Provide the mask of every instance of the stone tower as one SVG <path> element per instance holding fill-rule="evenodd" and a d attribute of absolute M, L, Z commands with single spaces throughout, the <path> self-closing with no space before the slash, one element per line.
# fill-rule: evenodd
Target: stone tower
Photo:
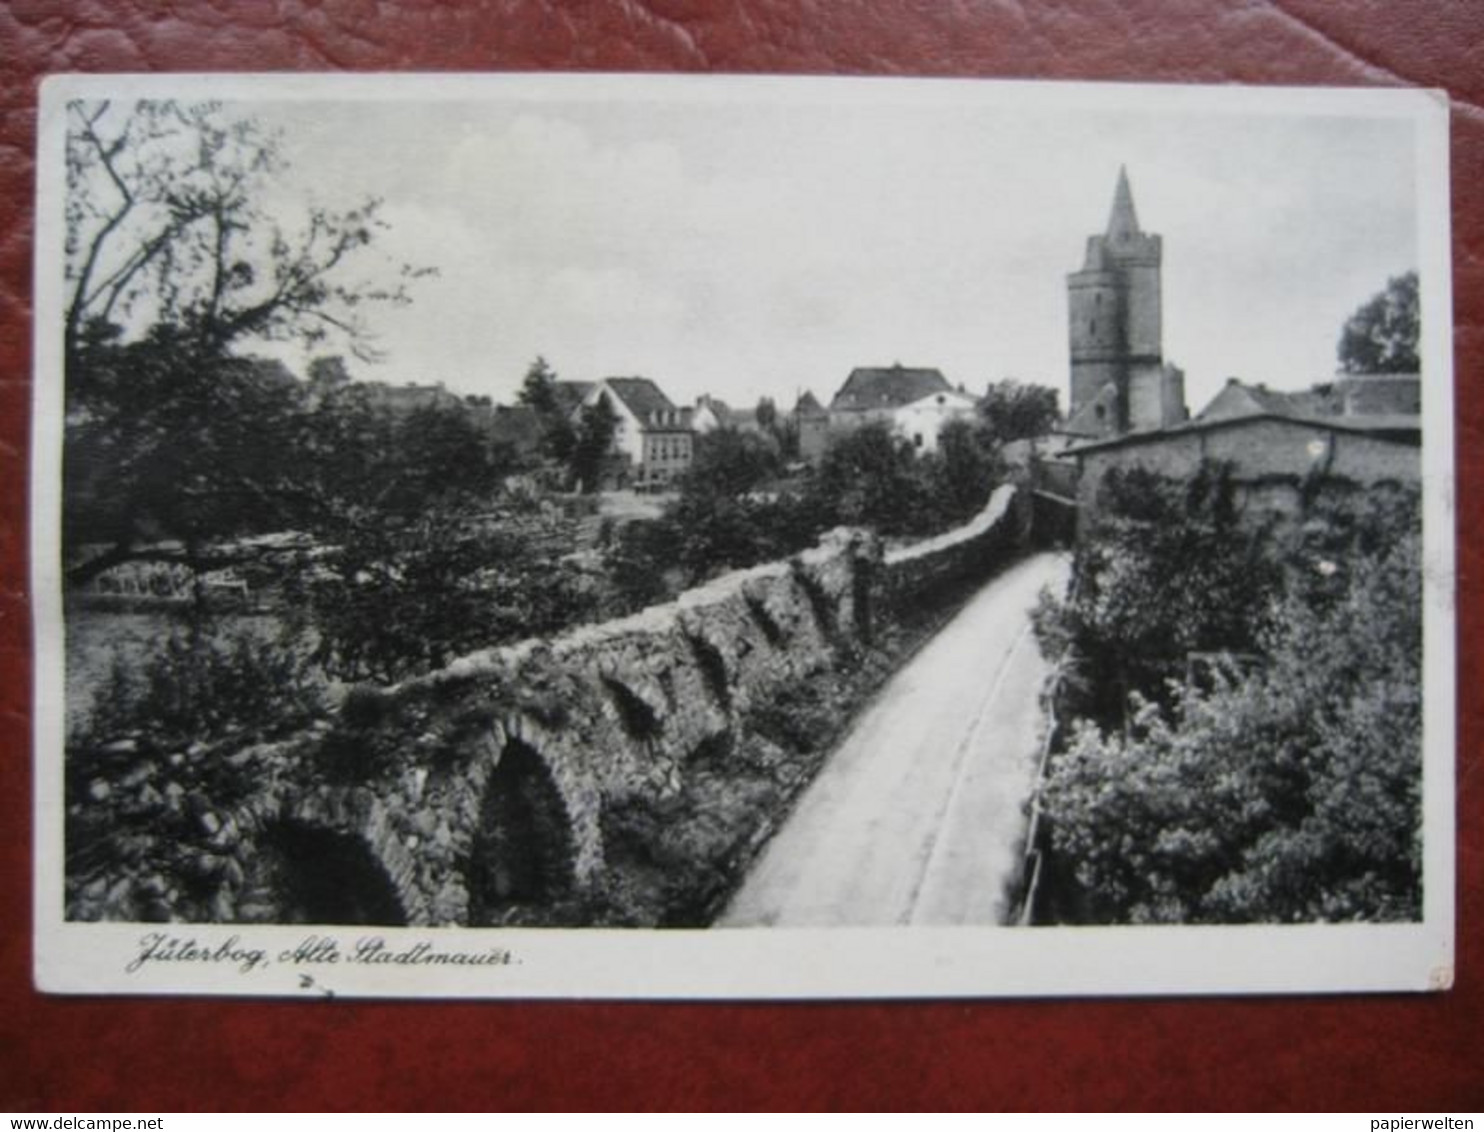
<path fill-rule="evenodd" d="M 1140 228 L 1126 171 L 1121 168 L 1106 232 L 1088 238 L 1084 266 L 1068 278 L 1070 321 L 1071 393 L 1070 430 L 1100 436 L 1161 428 L 1186 419 L 1181 371 L 1163 362 L 1161 316 L 1161 237 Z"/>

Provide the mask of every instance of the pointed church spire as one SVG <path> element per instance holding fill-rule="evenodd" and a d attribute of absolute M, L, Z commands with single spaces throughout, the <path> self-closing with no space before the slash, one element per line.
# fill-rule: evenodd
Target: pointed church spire
<path fill-rule="evenodd" d="M 1114 199 L 1107 230 L 1107 237 L 1115 242 L 1124 240 L 1131 236 L 1140 234 L 1140 230 L 1125 166 L 1121 165 Z"/>

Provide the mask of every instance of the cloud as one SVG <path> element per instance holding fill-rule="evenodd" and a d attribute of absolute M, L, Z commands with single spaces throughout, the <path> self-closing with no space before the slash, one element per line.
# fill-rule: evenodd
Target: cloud
<path fill-rule="evenodd" d="M 1295 385 L 1325 374 L 1343 316 L 1416 259 L 1411 136 L 1407 123 L 1283 114 L 1122 113 L 935 101 L 854 103 L 814 95 L 754 105 L 696 99 L 478 103 L 325 107 L 282 118 L 305 192 L 345 185 L 387 198 L 391 258 L 439 265 L 442 276 L 419 287 L 416 304 L 383 319 L 388 374 L 511 397 L 530 359 L 541 352 L 568 377 L 645 372 L 683 401 L 708 390 L 748 404 L 762 394 L 786 400 L 800 386 L 829 397 L 853 365 L 899 361 L 938 366 L 973 389 L 1005 374 L 1062 384 L 1066 374 L 1065 275 L 1079 267 L 1086 237 L 1104 226 L 1119 164 L 1128 164 L 1142 224 L 1165 237 L 1166 354 L 1189 370 L 1194 403 L 1228 373 Z"/>

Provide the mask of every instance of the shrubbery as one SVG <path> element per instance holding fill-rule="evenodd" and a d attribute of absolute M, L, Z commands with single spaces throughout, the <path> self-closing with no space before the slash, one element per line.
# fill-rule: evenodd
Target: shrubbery
<path fill-rule="evenodd" d="M 1110 474 L 1103 485 L 1104 516 L 1081 542 L 1067 601 L 1043 601 L 1034 619 L 1045 655 L 1072 654 L 1070 711 L 1110 726 L 1123 717 L 1131 692 L 1153 700 L 1165 696 L 1166 681 L 1182 675 L 1192 652 L 1254 653 L 1282 592 L 1283 572 L 1273 553 L 1269 530 L 1243 520 L 1237 510 L 1232 479 L 1222 469 L 1208 466 L 1188 483 L 1165 480 L 1142 469 Z"/>
<path fill-rule="evenodd" d="M 597 600 L 575 569 L 533 545 L 531 528 L 542 522 L 533 518 L 522 535 L 508 517 L 472 515 L 467 507 L 433 505 L 417 517 L 394 525 L 373 514 L 345 528 L 332 569 L 306 582 L 303 608 L 318 642 L 313 657 L 330 675 L 347 680 L 395 680 L 441 667 L 462 653 L 557 631 L 586 618 Z"/>
<path fill-rule="evenodd" d="M 788 557 L 814 544 L 823 532 L 835 526 L 867 526 L 890 538 L 922 538 L 967 521 L 985 506 L 1003 470 L 986 433 L 962 421 L 944 427 L 937 452 L 921 455 L 883 423 L 871 423 L 837 437 L 818 466 L 795 478 L 785 479 L 780 447 L 769 437 L 723 429 L 698 439 L 694 464 L 681 483 L 679 495 L 658 522 L 631 525 L 607 554 L 610 574 L 618 588 L 638 601 L 659 600 L 728 570 Z"/>
<path fill-rule="evenodd" d="M 1421 572 L 1416 500 L 1401 494 L 1319 505 L 1295 527 L 1267 533 L 1238 524 L 1219 470 L 1210 470 L 1180 501 L 1178 488 L 1146 476 L 1125 483 L 1119 511 L 1080 550 L 1073 595 L 1066 603 L 1044 602 L 1038 625 L 1044 642 L 1062 649 L 1083 678 L 1069 744 L 1053 761 L 1043 801 L 1057 862 L 1077 879 L 1084 918 L 1115 922 L 1260 922 L 1416 919 L 1421 901 Z M 1192 652 L 1205 653 L 1202 666 L 1186 664 Z"/>
<path fill-rule="evenodd" d="M 125 736 L 146 735 L 156 744 L 189 743 L 234 732 L 267 733 L 293 729 L 323 705 L 323 681 L 314 675 L 304 649 L 284 633 L 262 634 L 250 630 L 224 631 L 209 624 L 196 624 L 173 632 L 150 658 L 133 664 L 116 655 L 87 721 L 71 741 L 81 748 Z"/>

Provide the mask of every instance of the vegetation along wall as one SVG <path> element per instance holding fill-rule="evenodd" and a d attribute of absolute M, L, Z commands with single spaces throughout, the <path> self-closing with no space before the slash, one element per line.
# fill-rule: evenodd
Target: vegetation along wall
<path fill-rule="evenodd" d="M 173 776 L 199 784 L 164 796 L 149 783 L 92 778 L 90 804 L 119 807 L 120 821 L 138 810 L 139 789 L 153 790 L 158 843 L 126 870 L 81 872 L 69 891 L 69 915 L 78 918 L 175 918 L 224 922 L 686 924 L 703 922 L 818 766 L 846 717 L 911 644 L 896 629 L 939 593 L 988 577 L 1022 541 L 1028 525 L 1011 487 L 1001 487 L 971 523 L 937 538 L 887 551 L 871 532 L 840 528 L 794 558 L 732 573 L 626 618 L 464 656 L 439 671 L 394 685 L 353 687 L 335 713 L 284 742 L 234 749 L 228 744 L 169 755 Z"/>

